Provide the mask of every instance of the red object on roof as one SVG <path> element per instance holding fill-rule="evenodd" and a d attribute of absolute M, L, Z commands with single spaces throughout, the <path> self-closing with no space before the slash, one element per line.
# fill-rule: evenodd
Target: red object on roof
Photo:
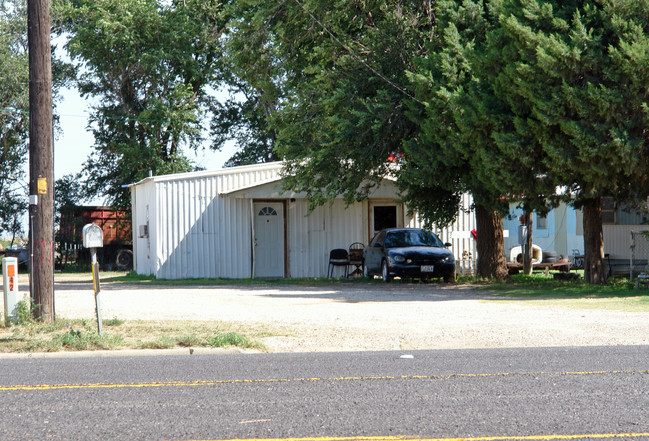
<path fill-rule="evenodd" d="M 402 160 L 403 158 L 403 154 L 401 153 L 396 153 L 392 152 L 394 153 L 390 153 L 387 159 L 390 162 L 398 162 Z"/>

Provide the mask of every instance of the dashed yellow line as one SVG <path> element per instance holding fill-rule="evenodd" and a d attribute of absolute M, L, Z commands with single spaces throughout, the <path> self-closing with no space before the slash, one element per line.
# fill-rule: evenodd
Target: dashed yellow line
<path fill-rule="evenodd" d="M 0 386 L 0 391 L 26 391 L 72 389 L 96 389 L 137 388 L 182 387 L 213 386 L 228 384 L 282 383 L 297 382 L 373 381 L 388 380 L 444 380 L 460 378 L 480 378 L 514 376 L 545 376 L 549 375 L 566 376 L 578 376 L 624 374 L 649 374 L 649 370 L 620 370 L 618 371 L 592 371 L 570 372 L 536 372 L 502 373 L 460 374 L 432 375 L 388 376 L 365 376 L 325 377 L 270 379 L 243 379 L 221 380 L 186 381 L 153 382 L 131 383 L 96 383 L 24 385 L 12 385 Z"/>
<path fill-rule="evenodd" d="M 567 440 L 590 439 L 611 439 L 638 438 L 649 437 L 649 433 L 622 433 L 620 434 L 599 434 L 549 435 L 513 436 L 493 436 L 475 437 L 453 438 L 427 438 L 407 436 L 343 437 L 325 437 L 303 438 L 280 438 L 258 439 L 216 440 L 201 440 L 204 441 L 516 441 L 539 440 Z"/>

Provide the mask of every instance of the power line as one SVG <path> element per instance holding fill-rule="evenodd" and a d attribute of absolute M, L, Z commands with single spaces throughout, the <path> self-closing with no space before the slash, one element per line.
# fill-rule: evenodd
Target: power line
<path fill-rule="evenodd" d="M 334 41 L 335 41 L 351 55 L 355 59 L 362 64 L 376 75 L 382 80 L 401 93 L 420 104 L 425 105 L 425 103 L 415 97 L 402 87 L 392 81 L 376 69 L 370 65 L 345 44 L 337 37 L 316 17 L 298 0 L 294 0 L 323 30 L 329 34 Z"/>
<path fill-rule="evenodd" d="M 100 118 L 105 119 L 124 121 L 148 122 L 163 123 L 197 123 L 198 121 L 183 120 L 163 119 L 152 119 L 129 117 L 120 117 L 104 116 L 100 116 Z M 27 115 L 30 113 L 27 111 L 5 108 L 4 109 L 0 109 L 0 113 L 24 114 Z M 58 117 L 70 117 L 90 119 L 89 115 L 59 114 Z"/>

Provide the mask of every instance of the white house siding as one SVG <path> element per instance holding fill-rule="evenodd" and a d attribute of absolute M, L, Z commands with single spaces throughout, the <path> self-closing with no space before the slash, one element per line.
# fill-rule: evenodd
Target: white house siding
<path fill-rule="evenodd" d="M 461 260 L 465 251 L 470 254 L 472 260 L 477 259 L 476 244 L 471 233 L 476 227 L 475 214 L 472 208 L 473 201 L 470 194 L 464 194 L 461 199 L 460 210 L 454 223 L 446 227 L 441 228 L 434 225 L 432 229 L 440 238 L 443 242 L 452 244 L 451 250 L 457 260 Z M 416 215 L 412 217 L 406 216 L 406 226 L 415 228 L 423 226 L 423 222 Z"/>
<path fill-rule="evenodd" d="M 200 178 L 161 183 L 157 185 L 157 222 L 158 227 L 157 236 L 156 273 L 158 277 L 170 279 L 206 277 L 210 278 L 227 277 L 241 278 L 250 276 L 250 209 L 244 200 L 221 198 L 217 195 L 218 178 Z"/>
<path fill-rule="evenodd" d="M 354 242 L 367 242 L 364 238 L 363 203 L 356 203 L 346 208 L 342 199 L 337 199 L 332 203 L 317 208 L 308 216 L 308 202 L 302 198 L 289 201 L 288 214 L 289 277 L 321 277 L 326 276 L 328 269 L 329 252 L 337 247 L 347 249 Z M 336 269 L 336 274 L 340 274 L 340 269 Z"/>
<path fill-rule="evenodd" d="M 629 260 L 631 256 L 631 240 L 630 233 L 649 230 L 649 226 L 645 225 L 603 225 L 604 249 L 604 254 L 609 254 L 610 259 L 616 259 Z M 646 256 L 642 256 L 642 259 L 646 259 Z M 636 256 L 636 260 L 640 257 Z"/>
<path fill-rule="evenodd" d="M 368 243 L 371 235 L 369 218 L 371 203 L 393 202 L 396 197 L 395 184 L 386 181 L 369 199 L 346 207 L 342 198 L 308 213 L 308 203 L 301 194 L 283 193 L 279 187 L 281 164 L 275 163 L 212 171 L 153 177 L 132 185 L 135 269 L 140 274 L 147 274 L 166 279 L 191 278 L 246 278 L 252 276 L 253 249 L 252 238 L 252 204 L 256 201 L 279 201 L 285 204 L 286 227 L 287 277 L 321 277 L 327 275 L 329 252 L 335 248 L 347 248 L 354 242 Z M 453 244 L 452 250 L 458 259 L 466 249 L 475 258 L 475 242 L 469 232 L 475 228 L 475 218 L 470 210 L 471 198 L 467 195 L 462 200 L 463 208 L 454 224 L 448 228 L 436 229 L 442 240 Z M 402 207 L 404 226 L 419 227 L 421 222 L 404 215 L 406 210 Z M 139 237 L 140 225 L 148 225 L 149 237 Z"/>
<path fill-rule="evenodd" d="M 276 180 L 280 168 L 276 163 L 259 167 L 239 167 L 235 169 L 161 176 L 146 179 L 132 186 L 133 210 L 133 234 L 136 271 L 140 274 L 145 274 L 167 279 L 190 278 L 243 278 L 251 276 L 251 223 L 250 201 L 236 198 L 220 197 L 221 193 L 244 187 Z M 146 225 L 148 220 L 149 237 L 139 237 L 139 225 Z"/>
<path fill-rule="evenodd" d="M 534 244 L 541 247 L 543 251 L 554 251 L 559 255 L 570 256 L 574 254 L 572 250 L 576 250 L 580 253 L 583 252 L 583 234 L 578 234 L 578 214 L 573 207 L 562 204 L 557 208 L 552 210 L 546 215 L 546 229 L 539 229 L 538 215 L 534 212 L 532 237 Z M 505 248 L 506 254 L 509 260 L 511 247 L 519 246 L 518 237 L 519 216 L 523 214 L 523 210 L 519 208 L 511 208 L 509 217 L 504 220 L 504 227 L 509 233 L 509 238 L 505 238 Z"/>

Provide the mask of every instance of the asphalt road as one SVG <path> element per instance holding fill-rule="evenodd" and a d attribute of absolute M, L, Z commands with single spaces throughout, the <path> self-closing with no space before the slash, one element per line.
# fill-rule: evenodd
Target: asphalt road
<path fill-rule="evenodd" d="M 649 346 L 617 347 L 451 350 L 413 352 L 363 352 L 292 354 L 248 354 L 0 359 L 0 440 L 60 440 L 160 440 L 217 439 L 391 437 L 404 436 L 437 439 L 497 440 L 513 439 L 649 439 Z"/>

